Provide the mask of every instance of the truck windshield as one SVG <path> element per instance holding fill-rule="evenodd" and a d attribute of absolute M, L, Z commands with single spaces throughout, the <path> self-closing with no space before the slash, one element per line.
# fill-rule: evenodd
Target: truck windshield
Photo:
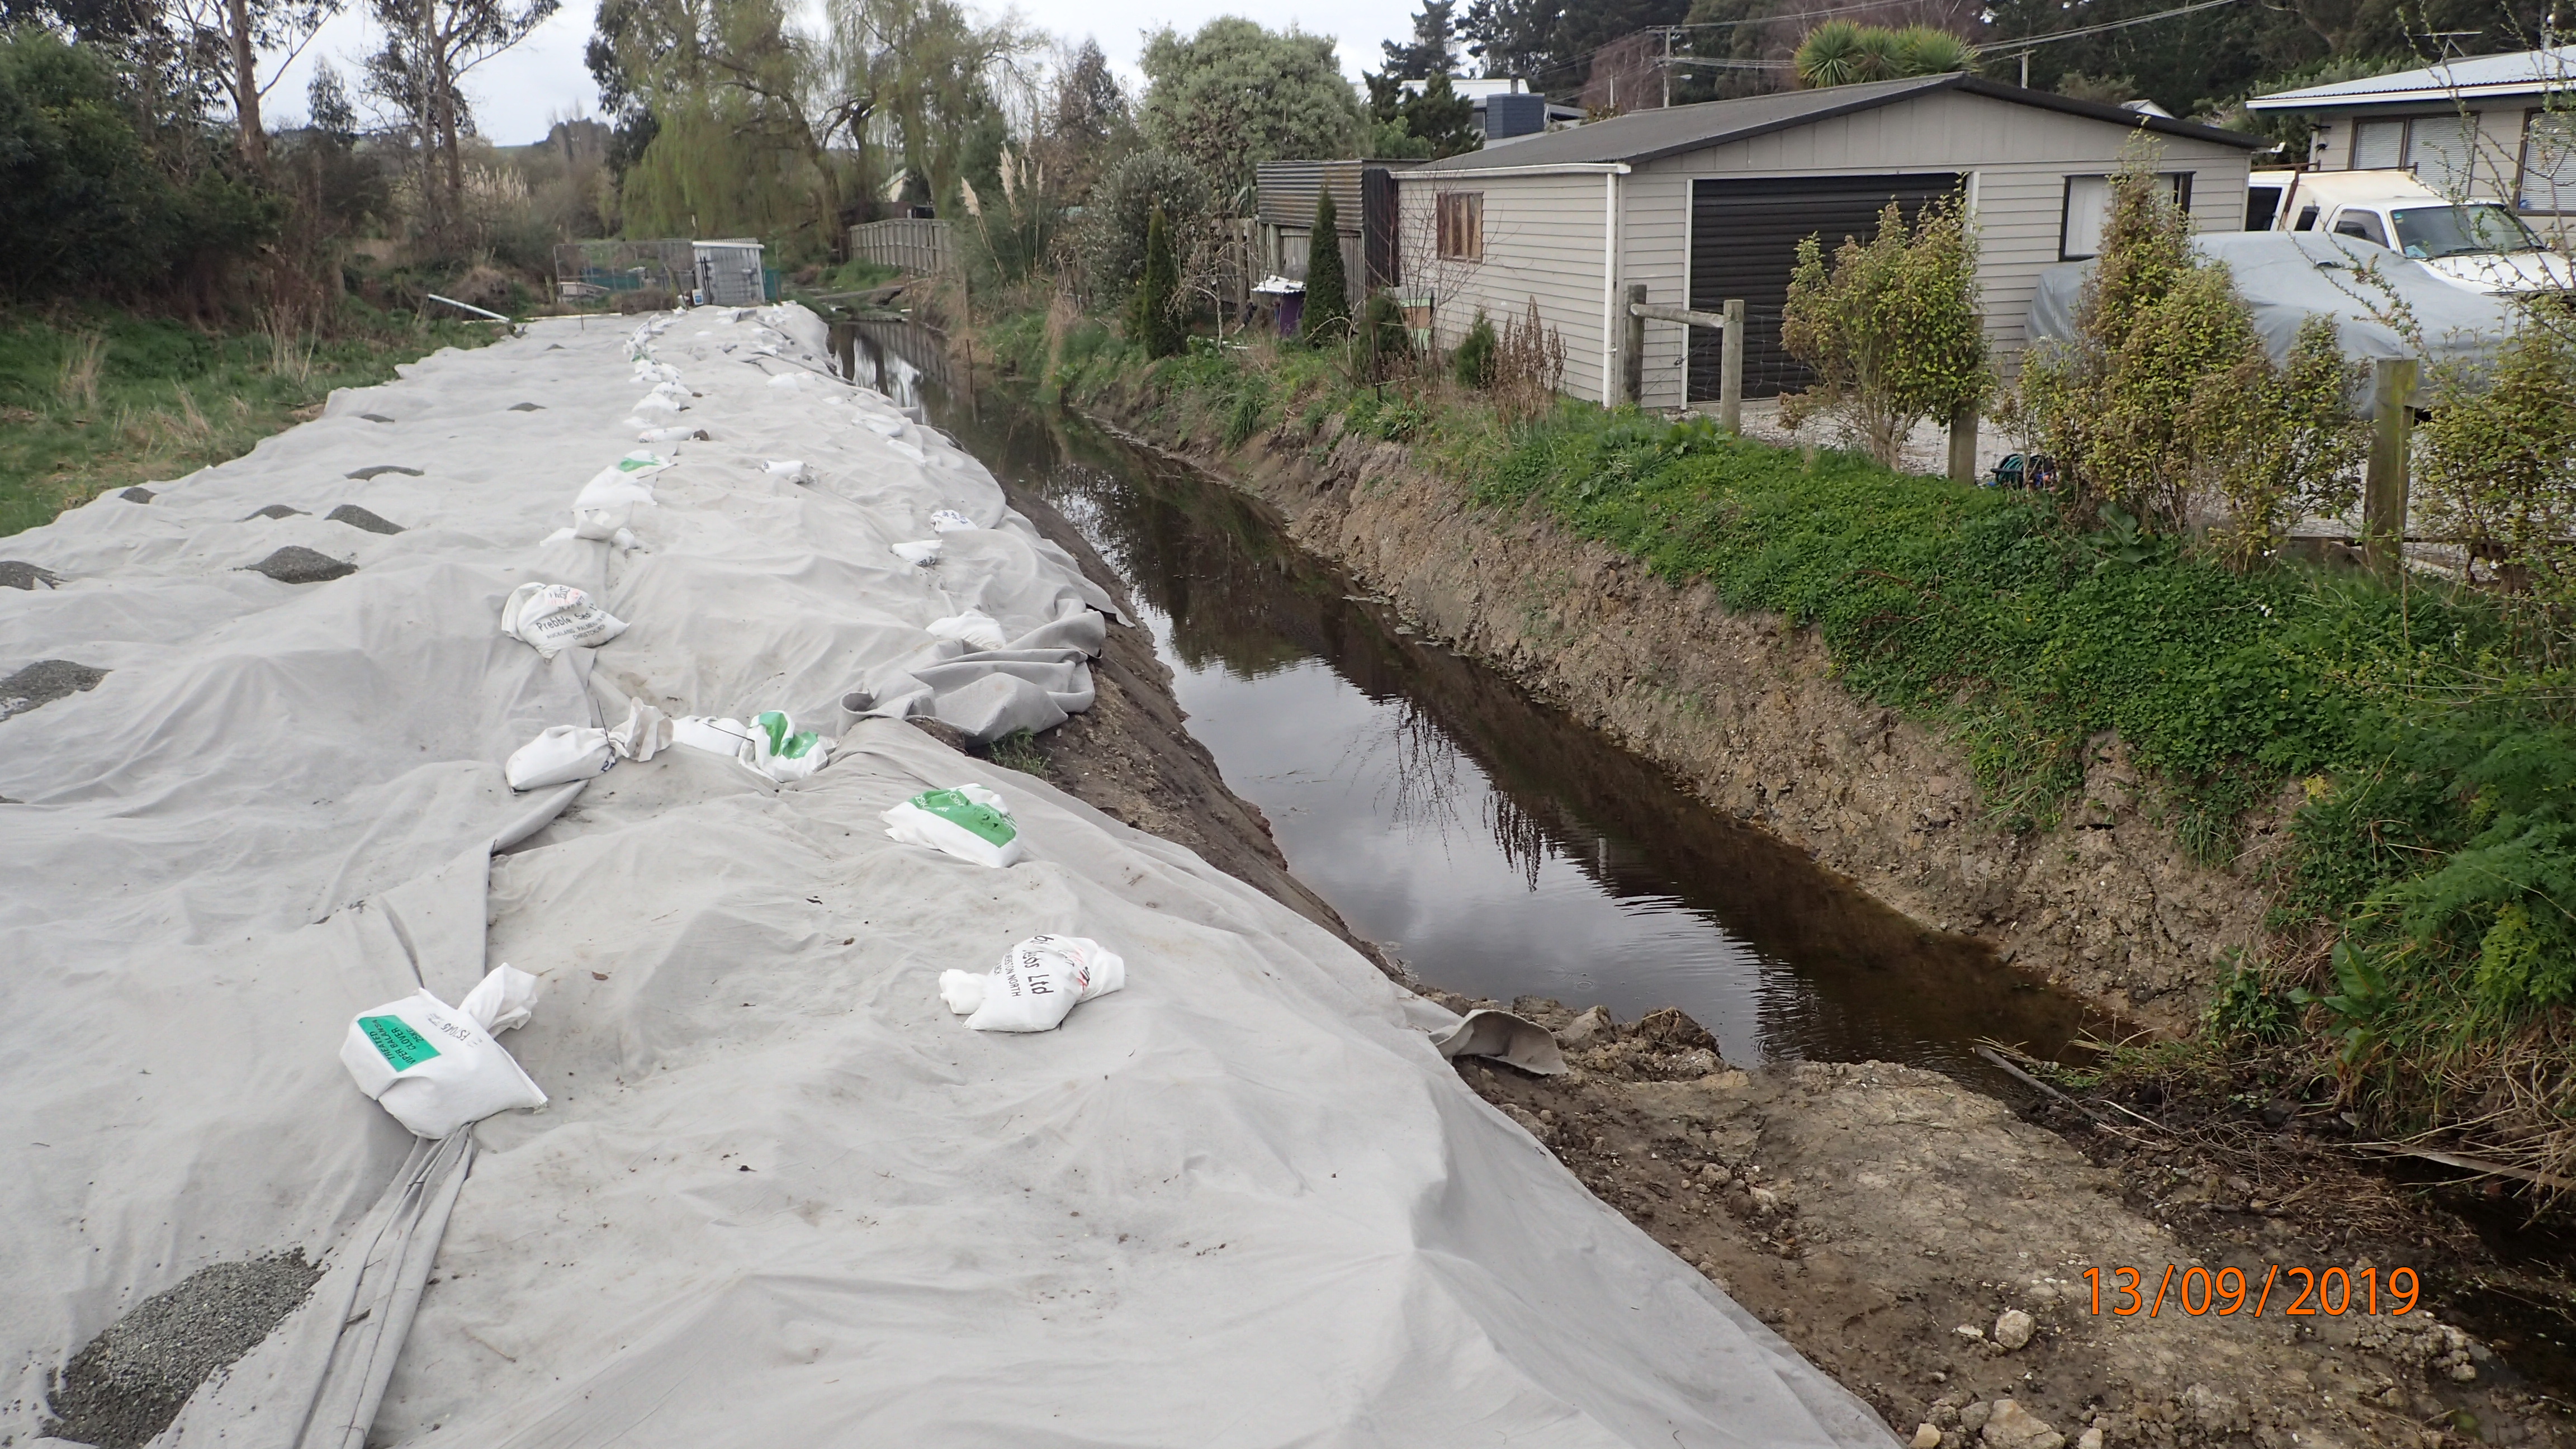
<path fill-rule="evenodd" d="M 2501 205 L 2487 203 L 2393 209 L 2391 213 L 2400 249 L 2409 258 L 2424 259 L 2483 253 L 2498 253 L 2540 250 L 2543 244 L 2515 215 Z"/>

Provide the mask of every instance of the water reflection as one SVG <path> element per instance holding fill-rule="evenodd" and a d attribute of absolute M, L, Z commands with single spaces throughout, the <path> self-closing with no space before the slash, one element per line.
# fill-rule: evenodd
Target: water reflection
<path fill-rule="evenodd" d="M 1965 941 L 1923 932 L 1769 837 L 1722 819 L 1658 772 L 1473 662 L 1414 638 L 1382 602 L 1362 597 L 1341 573 L 1293 547 L 1261 507 L 1221 484 L 988 385 L 972 405 L 890 368 L 887 383 L 919 388 L 928 411 L 1008 483 L 1048 499 L 1129 579 L 1197 737 L 1211 750 L 1231 787 L 1267 812 L 1293 869 L 1362 933 L 1388 943 L 1428 981 L 1501 1000 L 1527 993 L 1608 1005 L 1623 1018 L 1677 1004 L 1709 1026 L 1732 1059 L 1895 1059 L 1991 1082 L 1969 1045 L 1989 1035 L 2053 1054 L 2082 1023 L 2077 1008 Z"/>

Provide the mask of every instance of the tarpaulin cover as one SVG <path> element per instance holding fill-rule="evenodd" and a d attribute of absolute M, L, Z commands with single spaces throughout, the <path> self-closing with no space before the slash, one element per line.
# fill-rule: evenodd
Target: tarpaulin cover
<path fill-rule="evenodd" d="M 1873 1414 L 1580 1184 L 1534 1140 L 1463 1087 L 1426 1035 L 1456 1019 L 1402 991 L 1336 938 L 1175 845 L 1121 826 L 1033 777 L 969 759 L 895 719 L 857 719 L 820 773 L 784 788 L 718 755 L 678 747 L 566 788 L 514 797 L 500 762 L 545 726 L 618 720 L 632 700 L 680 713 L 834 720 L 842 693 L 906 660 L 934 698 L 973 650 L 931 661 L 929 622 L 980 610 L 1017 644 L 992 672 L 1066 701 L 1094 587 L 1010 511 L 987 471 L 871 394 L 819 375 L 820 327 L 785 310 L 680 315 L 648 347 L 694 394 L 683 417 L 711 440 L 676 443 L 631 526 L 644 548 L 548 537 L 587 477 L 634 446 L 629 328 L 558 321 L 476 353 L 438 353 L 384 388 L 338 394 L 322 418 L 138 502 L 111 495 L 0 546 L 61 576 L 59 590 L 0 590 L 0 674 L 49 658 L 108 670 L 96 684 L 0 721 L 1 956 L 10 963 L 0 1033 L 1 1437 L 37 1433 L 49 1374 L 130 1307 L 208 1264 L 301 1248 L 331 1270 L 309 1304 L 187 1406 L 163 1444 L 356 1445 L 1887 1445 Z M 543 982 L 533 1021 L 503 1039 L 551 1102 L 421 1146 L 352 1085 L 337 1056 L 351 1015 L 422 988 L 450 1002 L 503 959 Z M 1091 937 L 1126 958 L 1127 983 L 1041 1036 L 970 1032 L 939 1000 L 942 969 L 986 970 L 1012 942 L 1043 932 Z M 995 870 L 886 838 L 881 813 L 922 790 L 972 782 L 1004 796 L 1028 858 Z M 630 625 L 614 642 L 548 659 L 497 629 L 502 600 L 531 580 L 578 586 Z M 244 569 L 291 544 L 357 571 L 300 585 Z M 973 520 L 926 569 L 893 554 L 943 507 Z M 389 535 L 328 520 L 345 503 L 402 526 Z M 797 458 L 808 484 L 760 467 Z"/>
<path fill-rule="evenodd" d="M 2473 293 L 2447 282 L 2392 248 L 2330 232 L 2205 232 L 2192 239 L 2195 250 L 2226 264 L 2274 361 L 2286 359 L 2299 329 L 2311 315 L 2334 318 L 2344 356 L 2360 364 L 2379 358 L 2416 359 L 2432 367 L 2452 365 L 2468 368 L 2472 377 L 2485 368 L 2513 329 L 2512 305 L 2493 295 Z M 2073 338 L 2084 285 L 2095 264 L 2087 260 L 2041 270 L 2027 316 L 2028 337 L 2034 346 Z M 2421 345 L 2392 324 L 2399 302 L 2417 323 Z"/>

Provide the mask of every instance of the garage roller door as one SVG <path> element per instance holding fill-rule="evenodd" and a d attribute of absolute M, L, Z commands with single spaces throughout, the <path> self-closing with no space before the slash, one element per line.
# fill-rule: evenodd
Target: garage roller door
<path fill-rule="evenodd" d="M 1767 397 L 1806 387 L 1810 375 L 1780 349 L 1780 316 L 1800 240 L 1816 233 L 1829 254 L 1849 235 L 1866 242 L 1876 235 L 1878 212 L 1893 198 L 1910 222 L 1927 200 L 1954 192 L 1961 180 L 1955 173 L 1697 180 L 1693 183 L 1689 307 L 1716 312 L 1727 298 L 1745 299 L 1744 396 Z M 1721 338 L 1715 331 L 1691 330 L 1687 397 L 1694 402 L 1718 397 Z"/>

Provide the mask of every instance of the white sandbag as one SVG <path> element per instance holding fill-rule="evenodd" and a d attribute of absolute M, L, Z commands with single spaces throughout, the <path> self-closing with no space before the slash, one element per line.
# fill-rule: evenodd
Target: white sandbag
<path fill-rule="evenodd" d="M 1022 849 L 1015 821 L 999 793 L 971 782 L 949 789 L 922 792 L 882 813 L 890 837 L 899 842 L 929 847 L 987 867 L 1006 868 L 1020 860 Z"/>
<path fill-rule="evenodd" d="M 772 460 L 762 463 L 762 471 L 771 477 L 792 484 L 803 484 L 810 481 L 810 475 L 806 464 L 800 460 Z"/>
<path fill-rule="evenodd" d="M 710 435 L 703 429 L 684 425 L 671 426 L 645 426 L 637 435 L 638 441 L 649 443 L 666 443 L 684 441 L 707 441 Z"/>
<path fill-rule="evenodd" d="M 505 763 L 505 779 L 513 791 L 525 791 L 584 780 L 613 768 L 618 758 L 605 729 L 565 725 L 550 727 L 512 753 Z"/>
<path fill-rule="evenodd" d="M 634 417 L 648 419 L 660 416 L 675 416 L 685 409 L 685 404 L 659 392 L 649 393 L 633 405 L 630 411 Z"/>
<path fill-rule="evenodd" d="M 567 647 L 598 647 L 617 637 L 629 626 L 597 606 L 584 591 L 568 585 L 532 583 L 519 585 L 506 599 L 501 614 L 501 631 L 529 644 L 548 660 Z"/>
<path fill-rule="evenodd" d="M 899 456 L 917 464 L 925 464 L 928 460 L 928 456 L 923 449 L 910 442 L 897 438 L 889 438 L 886 445 Z"/>
<path fill-rule="evenodd" d="M 760 713 L 749 725 L 735 719 L 691 716 L 669 721 L 671 743 L 728 757 L 781 785 L 810 777 L 827 763 L 836 742 L 812 732 L 795 732 L 790 716 L 781 710 Z"/>
<path fill-rule="evenodd" d="M 980 1003 L 965 1023 L 972 1030 L 1012 1032 L 1040 1032 L 1058 1028 L 1075 1005 L 1124 988 L 1124 959 L 1088 938 L 1040 934 L 1012 946 L 986 978 Z"/>
<path fill-rule="evenodd" d="M 929 522 L 935 532 L 942 533 L 973 530 L 978 526 L 963 513 L 953 509 L 937 509 L 930 514 Z"/>
<path fill-rule="evenodd" d="M 943 1002 L 953 1014 L 970 1015 L 982 1006 L 989 973 L 975 973 L 955 969 L 942 971 L 939 978 L 939 989 Z"/>
<path fill-rule="evenodd" d="M 889 546 L 891 551 L 906 562 L 916 566 L 930 566 L 937 562 L 942 546 L 940 540 L 932 540 L 897 543 Z"/>
<path fill-rule="evenodd" d="M 810 777 L 826 764 L 836 743 L 813 732 L 795 732 L 790 716 L 782 711 L 766 711 L 756 716 L 744 764 L 782 784 Z"/>
<path fill-rule="evenodd" d="M 360 1091 L 387 1109 L 404 1127 L 423 1138 L 440 1139 L 497 1112 L 545 1106 L 547 1098 L 492 1033 L 525 1023 L 538 995 L 534 978 L 504 964 L 490 972 L 459 1007 L 451 1007 L 424 991 L 356 1016 L 344 1037 L 339 1056 Z"/>
<path fill-rule="evenodd" d="M 600 541 L 610 541 L 630 524 L 634 505 L 628 504 L 610 508 L 597 508 L 577 510 L 574 515 L 575 520 L 570 532 L 573 538 Z"/>
<path fill-rule="evenodd" d="M 856 421 L 870 430 L 890 439 L 899 437 L 907 425 L 904 419 L 890 413 L 868 410 L 860 413 Z"/>
<path fill-rule="evenodd" d="M 671 743 L 731 758 L 739 759 L 753 737 L 751 729 L 736 719 L 698 716 L 686 716 L 671 720 Z"/>
<path fill-rule="evenodd" d="M 616 507 L 623 505 L 655 503 L 650 476 L 670 466 L 670 461 L 644 450 L 637 450 L 618 460 L 588 479 L 572 505 L 575 511 Z"/>
<path fill-rule="evenodd" d="M 627 719 L 618 728 L 607 731 L 608 743 L 620 758 L 648 762 L 673 743 L 674 722 L 658 707 L 639 701 L 631 701 Z"/>
<path fill-rule="evenodd" d="M 977 650 L 996 650 L 1004 648 L 1009 641 L 1000 622 L 978 610 L 969 610 L 961 614 L 940 618 L 929 623 L 925 628 L 933 637 L 958 640 Z"/>

